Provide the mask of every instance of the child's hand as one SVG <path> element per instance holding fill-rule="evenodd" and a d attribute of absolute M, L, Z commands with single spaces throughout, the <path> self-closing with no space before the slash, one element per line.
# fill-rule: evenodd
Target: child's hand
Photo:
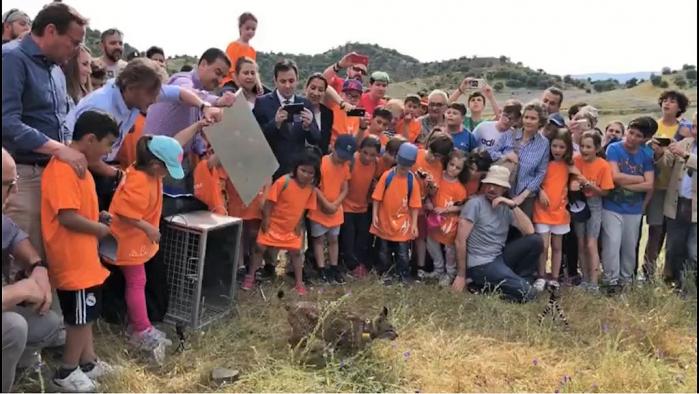
<path fill-rule="evenodd" d="M 548 208 L 550 204 L 549 198 L 543 190 L 541 190 L 539 194 L 539 201 L 544 208 Z"/>
<path fill-rule="evenodd" d="M 112 222 L 112 216 L 109 212 L 105 211 L 101 211 L 99 215 L 99 222 L 107 226 L 110 226 Z"/>
<path fill-rule="evenodd" d="M 439 215 L 443 215 L 448 213 L 448 209 L 446 208 L 436 208 L 435 207 L 434 212 Z"/>
<path fill-rule="evenodd" d="M 419 235 L 419 231 L 417 223 L 415 223 L 411 225 L 411 234 L 413 238 L 417 238 Z"/>
<path fill-rule="evenodd" d="M 110 227 L 102 223 L 99 223 L 98 226 L 99 226 L 96 235 L 98 239 L 102 239 L 110 235 Z"/>
<path fill-rule="evenodd" d="M 150 241 L 156 244 L 159 244 L 161 236 L 159 229 L 153 226 L 149 225 L 146 229 L 145 233 Z"/>
<path fill-rule="evenodd" d="M 375 228 L 379 228 L 379 220 L 378 216 L 374 215 L 372 219 L 372 224 Z"/>

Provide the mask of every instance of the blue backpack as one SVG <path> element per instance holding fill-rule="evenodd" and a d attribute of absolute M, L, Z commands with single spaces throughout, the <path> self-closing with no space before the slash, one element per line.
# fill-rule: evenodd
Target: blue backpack
<path fill-rule="evenodd" d="M 408 201 L 410 201 L 413 189 L 414 183 L 414 175 L 411 170 L 408 173 Z M 387 176 L 385 180 L 384 196 L 391 183 L 394 178 L 396 173 L 396 169 L 394 167 Z"/>

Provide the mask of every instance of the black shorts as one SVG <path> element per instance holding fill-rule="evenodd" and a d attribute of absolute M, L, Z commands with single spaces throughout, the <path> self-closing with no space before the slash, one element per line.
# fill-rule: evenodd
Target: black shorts
<path fill-rule="evenodd" d="M 101 315 L 102 303 L 102 285 L 80 290 L 57 290 L 57 293 L 64 318 L 65 324 L 72 326 L 84 325 L 92 322 L 98 319 Z"/>

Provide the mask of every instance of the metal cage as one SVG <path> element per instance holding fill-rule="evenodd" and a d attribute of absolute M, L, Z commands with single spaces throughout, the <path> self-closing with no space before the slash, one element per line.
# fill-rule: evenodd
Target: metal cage
<path fill-rule="evenodd" d="M 172 324 L 185 326 L 194 329 L 199 329 L 225 316 L 232 310 L 237 286 L 236 278 L 242 232 L 242 219 L 214 214 L 207 211 L 197 211 L 184 214 L 175 215 L 165 218 L 161 230 L 162 234 L 160 244 L 162 258 L 167 270 L 166 278 L 168 287 L 168 308 L 165 321 Z"/>

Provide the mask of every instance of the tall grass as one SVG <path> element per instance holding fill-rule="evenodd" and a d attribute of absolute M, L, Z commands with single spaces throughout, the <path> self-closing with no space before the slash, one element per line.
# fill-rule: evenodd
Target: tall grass
<path fill-rule="evenodd" d="M 507 303 L 492 295 L 459 295 L 429 284 L 420 284 L 409 287 L 385 287 L 374 278 L 340 287 L 312 288 L 308 298 L 322 303 L 342 299 L 342 307 L 371 318 L 386 304 L 399 335 L 395 342 L 378 341 L 355 355 L 330 357 L 324 367 L 317 368 L 299 363 L 287 343 L 289 328 L 281 300 L 271 298 L 265 301 L 259 292 L 241 294 L 236 314 L 200 332 L 189 332 L 188 349 L 170 355 L 163 367 L 153 367 L 127 347 L 119 328 L 102 323 L 96 328 L 98 355 L 122 368 L 118 374 L 104 383 L 102 390 L 126 392 L 234 391 L 297 392 L 348 391 L 357 392 L 473 391 L 500 392 L 508 391 L 697 392 L 696 297 L 681 299 L 666 288 L 646 286 L 614 298 L 592 296 L 570 288 L 563 291 L 562 305 L 570 323 L 568 331 L 549 319 L 539 326 L 537 315 L 544 309 L 545 299 L 525 305 Z M 209 381 L 210 370 L 218 366 L 241 370 L 241 379 L 231 385 L 220 387 Z M 277 289 L 289 285 L 278 282 L 264 286 L 265 294 L 275 294 Z M 26 378 L 19 387 L 24 390 L 40 390 L 35 381 Z"/>

